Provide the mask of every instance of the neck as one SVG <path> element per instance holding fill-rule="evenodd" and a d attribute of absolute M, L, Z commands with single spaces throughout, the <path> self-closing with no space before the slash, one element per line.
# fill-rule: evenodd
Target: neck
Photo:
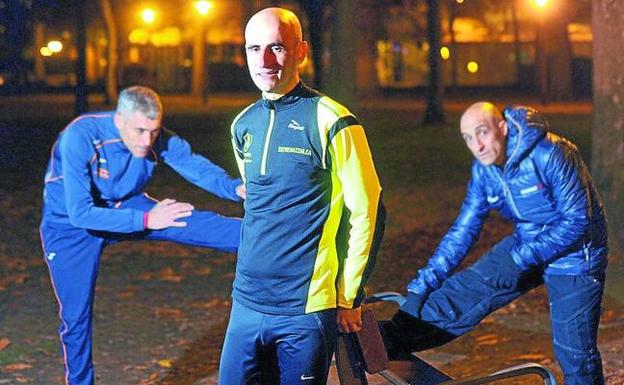
<path fill-rule="evenodd" d="M 279 99 L 293 90 L 294 90 L 299 83 L 299 79 L 297 79 L 295 83 L 290 86 L 286 88 L 286 91 L 278 92 L 269 92 L 263 91 L 261 96 L 265 99 L 270 100 L 275 100 Z"/>

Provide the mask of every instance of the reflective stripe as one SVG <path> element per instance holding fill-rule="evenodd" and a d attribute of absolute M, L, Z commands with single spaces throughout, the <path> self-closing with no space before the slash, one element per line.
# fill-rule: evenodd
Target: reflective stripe
<path fill-rule="evenodd" d="M 266 166 L 270 141 L 274 124 L 275 118 L 275 110 L 270 108 L 270 120 L 268 130 L 265 139 L 262 157 L 260 175 L 266 175 Z"/>

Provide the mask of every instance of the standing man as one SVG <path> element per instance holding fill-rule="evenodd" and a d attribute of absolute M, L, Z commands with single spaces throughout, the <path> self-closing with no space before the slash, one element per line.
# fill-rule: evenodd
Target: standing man
<path fill-rule="evenodd" d="M 443 344 L 471 330 L 486 316 L 544 282 L 548 291 L 554 350 L 564 375 L 566 385 L 599 385 L 604 383 L 600 353 L 597 347 L 597 334 L 607 261 L 607 234 L 604 210 L 587 169 L 575 145 L 563 138 L 549 132 L 547 121 L 534 110 L 526 107 L 507 108 L 503 114 L 491 103 L 481 102 L 470 106 L 461 118 L 461 135 L 476 159 L 472 166 L 472 177 L 459 215 L 426 265 L 409 284 L 407 300 L 392 320 L 381 325 L 390 351 L 418 351 Z M 515 223 L 515 232 L 503 239 L 469 268 L 452 275 L 476 241 L 488 213 L 493 210 Z"/>
<path fill-rule="evenodd" d="M 361 303 L 365 284 L 372 270 L 383 231 L 384 211 L 381 201 L 381 190 L 363 128 L 347 109 L 333 100 L 307 87 L 300 81 L 299 68 L 306 56 L 307 44 L 302 38 L 301 24 L 295 14 L 282 8 L 267 8 L 254 15 L 245 28 L 245 46 L 249 71 L 254 83 L 262 92 L 262 98 L 242 111 L 232 123 L 232 137 L 235 154 L 247 191 L 236 275 L 233 287 L 233 305 L 220 363 L 220 384 L 325 384 L 339 326 L 341 332 L 355 332 L 361 328 Z"/>
<path fill-rule="evenodd" d="M 239 202 L 244 196 L 244 187 L 239 179 L 230 178 L 225 171 L 205 158 L 192 152 L 188 142 L 161 126 L 163 109 L 159 96 L 150 88 L 135 86 L 123 90 L 120 94 L 116 111 L 83 115 L 77 118 L 62 131 L 53 147 L 45 178 L 43 216 L 40 231 L 46 262 L 48 266 L 54 291 L 59 303 L 61 324 L 59 332 L 63 350 L 66 385 L 91 385 L 95 382 L 92 358 L 92 309 L 100 254 L 106 245 L 122 240 L 149 240 L 172 241 L 236 253 L 239 242 L 241 219 L 224 217 L 209 211 L 195 211 L 191 204 L 168 199 L 157 201 L 142 192 L 158 162 L 164 162 L 190 182 L 223 198 Z"/>

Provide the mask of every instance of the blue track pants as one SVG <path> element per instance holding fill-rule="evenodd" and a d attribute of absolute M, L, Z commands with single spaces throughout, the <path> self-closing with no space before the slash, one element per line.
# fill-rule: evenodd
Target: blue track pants
<path fill-rule="evenodd" d="M 92 359 L 92 312 L 96 281 L 101 252 L 106 245 L 126 240 L 148 240 L 171 241 L 196 246 L 207 247 L 229 252 L 236 252 L 239 244 L 241 219 L 225 217 L 212 212 L 194 210 L 192 216 L 183 219 L 188 223 L 186 227 L 173 227 L 161 230 L 151 230 L 138 233 L 124 234 L 91 231 L 69 225 L 56 223 L 43 219 L 40 229 L 42 244 L 54 291 L 59 304 L 59 315 L 61 322 L 59 331 L 65 365 L 65 381 L 67 385 L 94 385 L 94 373 Z M 141 195 L 124 202 L 122 206 L 148 211 L 155 205 L 155 201 Z"/>
<path fill-rule="evenodd" d="M 219 372 L 219 385 L 292 385 L 296 384 L 315 385 L 326 384 L 331 358 L 335 349 L 337 335 L 336 310 L 332 309 L 301 315 L 276 315 L 261 313 L 248 308 L 234 301 L 232 308 L 221 357 Z"/>
<path fill-rule="evenodd" d="M 549 297 L 553 344 L 556 357 L 563 372 L 566 385 L 604 385 L 601 357 L 597 347 L 597 335 L 604 284 L 604 275 L 550 275 L 535 271 L 522 277 L 516 277 L 517 288 L 503 289 L 493 286 L 490 277 L 498 267 L 497 259 L 504 253 L 508 253 L 514 245 L 515 240 L 509 237 L 502 240 L 470 267 L 449 277 L 438 290 L 432 292 L 425 301 L 420 320 L 400 311 L 391 321 L 381 322 L 381 330 L 389 350 L 406 351 L 419 351 L 442 345 L 470 331 L 486 316 L 509 303 L 531 289 L 545 283 Z"/>

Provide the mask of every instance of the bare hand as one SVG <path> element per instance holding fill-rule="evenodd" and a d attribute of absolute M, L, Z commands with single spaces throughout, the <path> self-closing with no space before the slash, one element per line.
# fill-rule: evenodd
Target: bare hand
<path fill-rule="evenodd" d="M 183 202 L 177 202 L 173 199 L 168 198 L 159 202 L 149 211 L 148 215 L 147 228 L 155 230 L 171 227 L 185 227 L 188 223 L 176 221 L 177 219 L 187 217 L 191 215 L 194 208 L 191 204 Z"/>
<path fill-rule="evenodd" d="M 236 193 L 240 198 L 245 199 L 247 198 L 246 189 L 245 185 L 244 184 L 240 184 L 242 185 L 237 186 L 235 190 Z"/>
<path fill-rule="evenodd" d="M 345 333 L 349 333 L 358 332 L 362 329 L 361 312 L 361 306 L 353 309 L 349 309 L 338 307 L 337 312 L 337 322 L 340 332 Z"/>

